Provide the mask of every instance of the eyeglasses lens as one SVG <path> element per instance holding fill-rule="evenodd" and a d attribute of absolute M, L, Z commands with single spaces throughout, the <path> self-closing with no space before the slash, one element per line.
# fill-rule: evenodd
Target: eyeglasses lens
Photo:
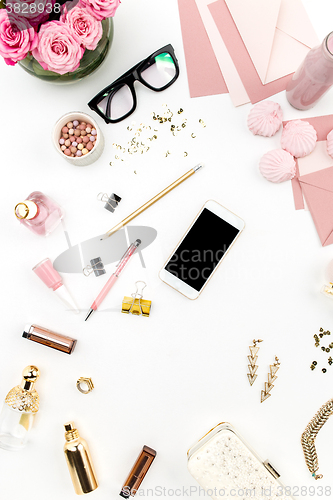
<path fill-rule="evenodd" d="M 125 83 L 119 87 L 112 89 L 102 97 L 102 100 L 98 104 L 98 109 L 107 117 L 113 120 L 116 120 L 126 115 L 133 107 L 134 102 L 132 94 L 130 89 Z"/>
<path fill-rule="evenodd" d="M 163 88 L 166 85 L 172 81 L 176 74 L 176 67 L 174 62 L 170 54 L 165 52 L 156 56 L 156 57 L 148 62 L 146 67 L 141 71 L 141 78 L 147 83 L 154 88 L 157 89 Z"/>

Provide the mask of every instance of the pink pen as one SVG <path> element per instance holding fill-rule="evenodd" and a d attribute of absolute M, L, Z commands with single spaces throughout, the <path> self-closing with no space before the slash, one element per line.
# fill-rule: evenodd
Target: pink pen
<path fill-rule="evenodd" d="M 118 265 L 115 271 L 111 276 L 93 303 L 85 319 L 85 322 L 91 316 L 94 311 L 99 307 L 106 296 L 117 280 L 121 272 L 129 260 L 141 243 L 141 239 L 137 239 L 135 242 L 130 245 L 123 256 L 120 260 Z"/>

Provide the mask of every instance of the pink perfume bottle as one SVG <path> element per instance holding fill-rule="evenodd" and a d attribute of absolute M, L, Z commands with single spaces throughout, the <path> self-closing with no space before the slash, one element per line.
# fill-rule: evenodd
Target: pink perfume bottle
<path fill-rule="evenodd" d="M 39 191 L 35 191 L 29 195 L 27 199 L 23 202 L 18 203 L 15 208 L 15 214 L 19 221 L 29 229 L 36 234 L 46 236 L 52 232 L 58 225 L 63 217 L 63 212 L 60 206 L 48 196 Z"/>
<path fill-rule="evenodd" d="M 293 76 L 286 89 L 286 95 L 290 104 L 297 109 L 302 110 L 306 110 L 312 108 L 323 95 L 329 90 L 333 83 L 333 31 L 324 40 L 322 44 L 310 50 L 303 62 Z"/>

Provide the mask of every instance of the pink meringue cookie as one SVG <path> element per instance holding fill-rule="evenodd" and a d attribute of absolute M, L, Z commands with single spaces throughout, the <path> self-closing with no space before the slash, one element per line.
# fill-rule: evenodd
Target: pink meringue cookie
<path fill-rule="evenodd" d="M 248 117 L 247 124 L 249 129 L 254 135 L 258 135 L 266 137 L 270 137 L 277 133 L 280 128 L 282 123 L 283 115 L 282 110 L 279 104 L 269 100 L 260 103 L 255 106 L 250 112 Z"/>
<path fill-rule="evenodd" d="M 333 130 L 331 130 L 327 136 L 327 140 L 326 144 L 327 148 L 327 152 L 333 159 Z"/>
<path fill-rule="evenodd" d="M 283 130 L 281 140 L 281 145 L 283 149 L 284 149 L 297 158 L 300 158 L 308 155 L 314 150 L 316 143 L 317 139 L 317 135 L 316 131 L 312 125 L 305 121 L 301 120 L 295 120 L 287 123 Z"/>
<path fill-rule="evenodd" d="M 295 176 L 296 172 L 296 163 L 292 155 L 286 151 L 282 149 L 277 149 L 267 152 L 261 159 L 259 163 L 259 169 L 262 175 L 268 180 L 272 182 L 279 183 L 291 179 Z"/>

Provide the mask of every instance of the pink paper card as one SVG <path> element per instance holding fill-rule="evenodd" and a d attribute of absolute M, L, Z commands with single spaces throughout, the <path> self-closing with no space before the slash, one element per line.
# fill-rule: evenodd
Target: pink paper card
<path fill-rule="evenodd" d="M 203 23 L 205 27 L 208 37 L 214 51 L 215 56 L 228 89 L 230 98 L 234 106 L 241 106 L 242 104 L 246 104 L 250 101 L 242 81 L 233 62 L 217 27 L 208 8 L 209 4 L 216 0 L 195 0 Z"/>
<path fill-rule="evenodd" d="M 221 71 L 229 91 L 229 95 L 234 106 L 239 106 L 250 102 L 250 100 L 231 57 L 217 28 L 208 7 L 215 0 L 196 0 L 196 4 L 207 33 Z"/>
<path fill-rule="evenodd" d="M 195 0 L 178 0 L 178 4 L 183 41 L 186 63 L 189 88 L 191 97 L 196 97 L 228 93 L 228 90 L 223 77 L 198 10 L 196 4 Z"/>
<path fill-rule="evenodd" d="M 241 79 L 244 85 L 252 104 L 256 103 L 286 89 L 287 84 L 293 75 L 289 75 L 264 85 L 261 81 L 235 23 L 226 4 L 225 0 L 219 0 L 209 5 L 209 8 L 217 27 L 232 58 Z"/>
<path fill-rule="evenodd" d="M 318 153 L 322 153 L 323 155 L 322 147 L 319 147 L 311 154 L 306 158 L 303 173 L 301 171 L 299 161 L 301 160 L 302 165 L 302 159 L 296 160 L 297 174 L 292 181 L 292 185 L 295 207 L 296 210 L 305 209 L 304 201 L 300 183 L 298 179 L 300 175 L 304 175 L 306 173 L 314 172 L 328 167 L 329 160 L 328 158 L 319 165 L 318 164 L 320 157 Z M 317 141 L 326 141 L 327 135 L 333 128 L 333 115 L 319 116 L 321 117 L 305 118 L 301 120 L 311 124 L 315 129 L 317 133 Z M 310 167 L 311 155 L 314 162 L 313 168 Z M 283 121 L 283 126 L 284 128 L 289 121 L 293 121 L 295 120 Z M 320 152 L 316 150 L 320 148 Z M 333 165 L 333 158 L 332 163 Z"/>
<path fill-rule="evenodd" d="M 333 244 L 333 167 L 310 173 L 300 177 L 299 180 L 301 184 L 302 190 L 323 247 L 332 244 Z"/>

